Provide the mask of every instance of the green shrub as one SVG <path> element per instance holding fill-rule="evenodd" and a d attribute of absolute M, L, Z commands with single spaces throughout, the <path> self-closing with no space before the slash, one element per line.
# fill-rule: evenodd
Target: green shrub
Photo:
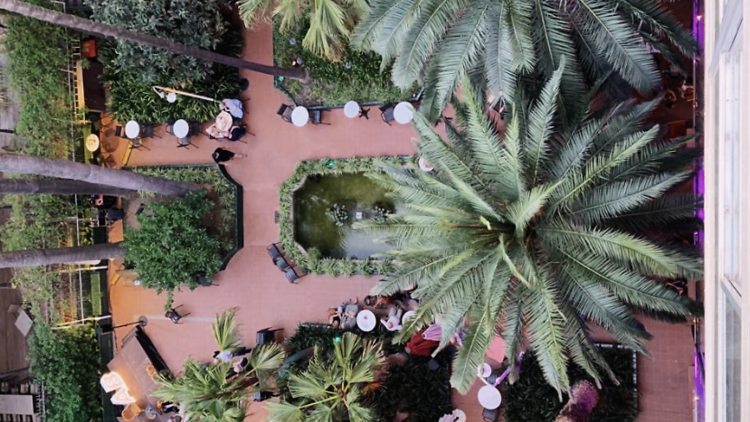
<path fill-rule="evenodd" d="M 18 123 L 15 128 L 16 133 L 24 139 L 23 152 L 30 154 L 52 158 L 69 157 L 73 147 L 71 140 L 77 137 L 71 131 L 74 118 L 72 99 L 68 89 L 68 75 L 60 70 L 67 68 L 70 58 L 68 44 L 76 34 L 59 26 L 43 23 L 37 20 L 11 14 L 6 17 L 4 46 L 7 57 L 6 73 L 10 88 L 17 93 L 20 106 Z M 28 0 L 29 3 L 48 8 L 55 8 L 49 0 Z"/>
<path fill-rule="evenodd" d="M 38 382 L 44 384 L 46 404 L 45 422 L 84 422 L 101 421 L 102 415 L 99 381 L 100 369 L 98 344 L 94 328 L 90 325 L 59 330 L 53 330 L 50 326 L 36 322 L 33 335 L 29 339 L 29 351 L 30 371 Z"/>
<path fill-rule="evenodd" d="M 203 222 L 215 203 L 205 197 L 205 191 L 191 193 L 182 198 L 178 198 L 167 203 L 150 205 L 151 214 L 139 216 L 140 229 L 126 231 L 124 244 L 127 249 L 126 259 L 134 263 L 142 286 L 156 289 L 159 294 L 164 291 L 171 292 L 185 285 L 192 290 L 198 286 L 197 275 L 203 273 L 209 280 L 218 272 L 222 262 L 221 243 L 219 239 L 210 235 Z M 165 306 L 169 308 L 171 301 Z"/>
<path fill-rule="evenodd" d="M 210 50 L 216 50 L 228 29 L 228 20 L 221 14 L 221 8 L 229 4 L 224 0 L 205 0 L 198 2 L 187 0 L 154 0 L 146 1 L 124 0 L 86 1 L 93 9 L 93 20 L 130 30 L 178 42 L 190 46 Z M 211 77 L 213 73 L 211 64 L 190 56 L 173 53 L 165 49 L 150 46 L 118 38 L 116 42 L 116 52 L 110 65 L 125 72 L 138 75 L 141 82 L 148 84 L 157 83 L 165 74 L 170 76 L 165 82 L 176 87 L 181 87 L 192 82 Z"/>
<path fill-rule="evenodd" d="M 435 358 L 440 367 L 434 371 L 428 369 L 427 364 L 430 358 L 410 355 L 404 366 L 393 365 L 388 368 L 388 375 L 383 385 L 368 396 L 366 403 L 376 411 L 378 421 L 393 421 L 398 411 L 410 412 L 409 422 L 435 422 L 443 415 L 451 411 L 450 363 L 451 359 L 449 352 L 442 352 Z M 290 356 L 311 347 L 317 347 L 325 354 L 332 353 L 334 338 L 342 335 L 342 331 L 323 324 L 300 324 L 293 336 L 285 342 Z M 364 338 L 377 338 L 383 341 L 385 354 L 404 353 L 404 345 L 394 344 L 390 341 L 394 333 L 379 328 L 371 332 L 362 332 L 356 328 L 351 331 Z M 302 371 L 306 366 L 306 361 L 298 361 L 289 367 L 289 372 Z"/>
<path fill-rule="evenodd" d="M 412 92 L 403 92 L 390 82 L 390 68 L 380 71 L 381 57 L 374 53 L 355 51 L 349 48 L 344 49 L 340 61 L 333 61 L 317 56 L 302 47 L 302 40 L 307 31 L 308 23 L 304 22 L 296 32 L 282 33 L 279 29 L 278 19 L 274 19 L 274 64 L 283 67 L 292 67 L 292 60 L 300 59 L 303 66 L 309 70 L 312 81 L 308 87 L 295 80 L 285 80 L 282 85 L 302 104 L 313 104 L 339 105 L 351 100 L 362 102 L 374 101 L 381 102 L 392 102 L 411 97 Z"/>
<path fill-rule="evenodd" d="M 545 379 L 541 368 L 531 354 L 527 354 L 522 363 L 518 381 L 508 386 L 504 395 L 505 411 L 505 421 L 510 422 L 552 422 L 564 406 L 566 401 L 561 402 L 556 391 Z M 637 369 L 634 361 L 635 355 L 631 349 L 609 345 L 603 345 L 598 348 L 620 382 L 619 386 L 604 376 L 598 404 L 589 420 L 599 422 L 632 422 L 638 414 L 638 407 L 635 378 Z M 593 382 L 578 365 L 571 365 L 568 371 L 572 386 L 578 380 L 586 379 Z"/>
<path fill-rule="evenodd" d="M 103 80 L 110 92 L 108 110 L 119 121 L 132 120 L 159 123 L 185 119 L 203 122 L 213 120 L 219 111 L 216 103 L 178 95 L 178 101 L 172 104 L 161 98 L 152 90 L 152 86 L 170 87 L 220 100 L 224 98 L 237 96 L 239 89 L 239 73 L 236 68 L 204 62 L 184 55 L 174 55 L 163 50 L 146 47 L 134 47 L 127 41 L 102 41 L 99 45 L 99 58 L 104 65 Z M 167 38 L 180 35 L 184 31 L 192 31 L 186 39 L 170 38 L 183 43 L 211 50 L 221 54 L 238 57 L 242 47 L 241 27 L 230 23 L 230 16 L 224 14 L 222 7 L 226 2 L 222 0 L 212 0 L 208 2 L 189 2 L 182 0 L 168 4 L 169 13 L 153 16 L 154 5 L 150 2 L 137 2 L 130 0 L 108 0 L 95 7 L 96 15 L 109 22 L 114 19 L 105 11 L 116 8 L 117 13 L 126 13 L 121 9 L 133 3 L 137 10 L 137 17 L 126 18 L 129 25 L 142 32 L 159 31 L 170 34 Z M 210 24 L 211 29 L 204 32 L 203 27 Z"/>

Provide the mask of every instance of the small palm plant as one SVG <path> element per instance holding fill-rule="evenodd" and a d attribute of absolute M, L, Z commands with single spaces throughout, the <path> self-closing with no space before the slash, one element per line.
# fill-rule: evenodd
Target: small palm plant
<path fill-rule="evenodd" d="M 178 404 L 191 421 L 204 422 L 242 422 L 246 416 L 244 403 L 247 397 L 262 386 L 265 372 L 277 370 L 282 364 L 286 355 L 279 344 L 262 345 L 251 351 L 248 357 L 247 370 L 234 374 L 232 364 L 228 362 L 218 362 L 207 364 L 197 362 L 192 359 L 187 360 L 179 377 L 175 378 L 160 376 L 159 380 L 160 388 L 152 394 L 162 400 Z M 213 328 L 220 350 L 233 350 L 239 346 L 239 337 L 238 328 L 234 321 L 235 310 L 229 310 L 217 316 Z"/>
<path fill-rule="evenodd" d="M 569 388 L 567 368 L 571 359 L 598 381 L 600 369 L 613 376 L 593 346 L 586 322 L 596 323 L 611 333 L 617 340 L 644 353 L 649 335 L 635 317 L 634 313 L 672 320 L 694 314 L 693 302 L 661 283 L 661 279 L 702 277 L 702 263 L 696 252 L 673 240 L 676 228 L 694 231 L 696 201 L 692 194 L 679 194 L 673 189 L 690 178 L 692 160 L 700 153 L 683 147 L 691 139 L 661 140 L 658 126 L 641 130 L 643 120 L 658 102 L 596 107 L 590 96 L 565 104 L 566 114 L 558 113 L 561 73 L 559 69 L 535 96 L 523 95 L 521 85 L 504 133 L 498 133 L 469 88 L 464 90 L 464 103 L 455 102 L 457 126 L 446 120 L 447 144 L 421 114 L 414 119 L 420 136 L 419 151 L 437 169 L 434 174 L 404 167 L 385 167 L 385 176 L 375 176 L 406 208 L 382 222 L 368 221 L 357 225 L 384 233 L 395 249 L 390 253 L 398 268 L 374 288 L 373 294 L 391 294 L 416 283 L 415 296 L 421 299 L 420 307 L 401 335 L 403 339 L 440 316 L 443 337 L 441 347 L 468 321 L 468 332 L 454 365 L 451 384 L 463 393 L 469 389 L 496 332 L 504 338 L 510 363 L 527 346 L 534 350 L 548 382 L 560 392 Z"/>
<path fill-rule="evenodd" d="M 364 388 L 376 381 L 377 375 L 384 367 L 385 361 L 381 344 L 373 340 L 364 340 L 355 334 L 346 332 L 340 337 L 335 338 L 333 356 L 325 356 L 317 347 L 307 369 L 298 374 L 293 373 L 289 375 L 288 385 L 293 400 L 268 404 L 269 422 L 342 422 L 346 421 L 357 422 L 368 422 L 376 420 L 373 411 L 363 404 Z"/>
<path fill-rule="evenodd" d="M 280 31 L 285 32 L 295 31 L 306 21 L 310 24 L 302 43 L 303 47 L 314 54 L 333 60 L 337 60 L 348 44 L 350 34 L 363 15 L 370 9 L 367 0 L 239 0 L 239 6 L 240 16 L 249 28 L 256 22 L 270 16 L 280 18 Z"/>

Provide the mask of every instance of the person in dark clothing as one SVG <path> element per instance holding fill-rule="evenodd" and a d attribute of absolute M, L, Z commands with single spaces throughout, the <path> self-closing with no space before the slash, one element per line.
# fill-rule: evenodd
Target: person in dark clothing
<path fill-rule="evenodd" d="M 233 152 L 223 148 L 219 147 L 214 152 L 212 155 L 213 160 L 218 164 L 225 163 L 232 160 L 236 158 L 244 158 L 247 156 L 243 154 L 237 154 Z"/>

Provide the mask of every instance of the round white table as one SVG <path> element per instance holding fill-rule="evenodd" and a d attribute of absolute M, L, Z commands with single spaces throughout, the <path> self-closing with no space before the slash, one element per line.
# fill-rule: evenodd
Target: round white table
<path fill-rule="evenodd" d="M 171 92 L 167 94 L 166 99 L 169 103 L 174 103 L 177 101 L 177 97 L 176 93 Z"/>
<path fill-rule="evenodd" d="M 173 133 L 175 137 L 182 138 L 186 138 L 189 133 L 189 125 L 187 121 L 183 119 L 179 119 L 174 123 L 173 128 Z"/>
<path fill-rule="evenodd" d="M 355 101 L 348 101 L 344 106 L 344 113 L 347 118 L 354 118 L 358 117 L 360 112 L 360 108 L 359 104 Z"/>
<path fill-rule="evenodd" d="M 224 132 L 228 132 L 231 128 L 233 123 L 233 119 L 230 113 L 226 111 L 221 111 L 216 119 L 216 127 L 219 131 Z"/>
<path fill-rule="evenodd" d="M 91 152 L 95 152 L 100 146 L 100 141 L 99 137 L 95 134 L 91 134 L 86 137 L 85 142 L 85 146 L 87 150 Z"/>
<path fill-rule="evenodd" d="M 406 124 L 410 123 L 413 119 L 414 115 L 414 108 L 410 103 L 406 102 L 400 102 L 395 106 L 394 111 L 394 118 L 398 123 L 402 124 Z"/>
<path fill-rule="evenodd" d="M 424 171 L 427 172 L 432 172 L 434 169 L 426 159 L 422 157 L 420 157 L 418 161 L 419 168 Z"/>
<path fill-rule="evenodd" d="M 125 133 L 127 138 L 131 139 L 135 139 L 139 137 L 140 135 L 140 125 L 135 121 L 130 120 L 132 121 L 127 122 L 126 126 L 125 127 Z"/>
<path fill-rule="evenodd" d="M 306 125 L 309 119 L 309 111 L 303 106 L 298 106 L 293 109 L 291 116 L 291 119 L 293 124 L 298 127 L 302 127 Z"/>
<path fill-rule="evenodd" d="M 486 379 L 486 378 L 490 376 L 492 372 L 492 369 L 489 364 L 485 363 L 478 368 L 478 376 L 479 376 Z"/>
<path fill-rule="evenodd" d="M 490 410 L 498 408 L 501 404 L 502 398 L 501 394 L 498 389 L 490 385 L 486 385 L 479 389 L 478 396 L 478 400 L 481 405 L 485 408 Z"/>
<path fill-rule="evenodd" d="M 377 323 L 377 319 L 373 312 L 369 310 L 361 310 L 357 315 L 357 326 L 363 331 L 368 332 L 372 331 L 375 327 Z"/>

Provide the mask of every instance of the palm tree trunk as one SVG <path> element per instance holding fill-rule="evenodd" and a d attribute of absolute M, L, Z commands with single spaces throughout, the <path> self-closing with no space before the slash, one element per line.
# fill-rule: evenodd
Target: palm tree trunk
<path fill-rule="evenodd" d="M 247 69 L 261 73 L 300 79 L 304 78 L 304 71 L 300 69 L 274 67 L 246 61 L 241 59 L 223 55 L 145 34 L 134 32 L 82 18 L 33 5 L 17 0 L 0 0 L 0 8 L 27 17 L 43 21 L 48 23 L 65 27 L 96 36 L 108 38 L 120 38 L 156 47 L 160 47 L 172 52 L 195 57 L 205 61 L 214 62 L 242 69 Z"/>
<path fill-rule="evenodd" d="M 0 154 L 0 172 L 10 173 L 29 174 L 81 181 L 91 184 L 106 185 L 129 190 L 151 192 L 166 195 L 176 195 L 181 196 L 191 191 L 198 189 L 199 185 L 192 183 L 170 181 L 170 180 L 142 175 L 125 170 L 111 169 L 64 160 L 55 160 L 25 155 L 5 154 Z"/>
<path fill-rule="evenodd" d="M 47 249 L 38 249 L 10 252 L 4 252 L 0 253 L 0 268 L 12 268 L 48 265 L 81 262 L 86 261 L 108 259 L 122 257 L 127 250 L 119 243 L 106 243 L 87 246 L 80 246 L 63 248 Z"/>
<path fill-rule="evenodd" d="M 32 195 L 37 194 L 52 194 L 63 195 L 86 194 L 101 194 L 115 196 L 124 197 L 134 194 L 134 191 L 106 185 L 94 184 L 74 180 L 58 179 L 51 180 L 47 179 L 0 179 L 0 194 Z"/>

